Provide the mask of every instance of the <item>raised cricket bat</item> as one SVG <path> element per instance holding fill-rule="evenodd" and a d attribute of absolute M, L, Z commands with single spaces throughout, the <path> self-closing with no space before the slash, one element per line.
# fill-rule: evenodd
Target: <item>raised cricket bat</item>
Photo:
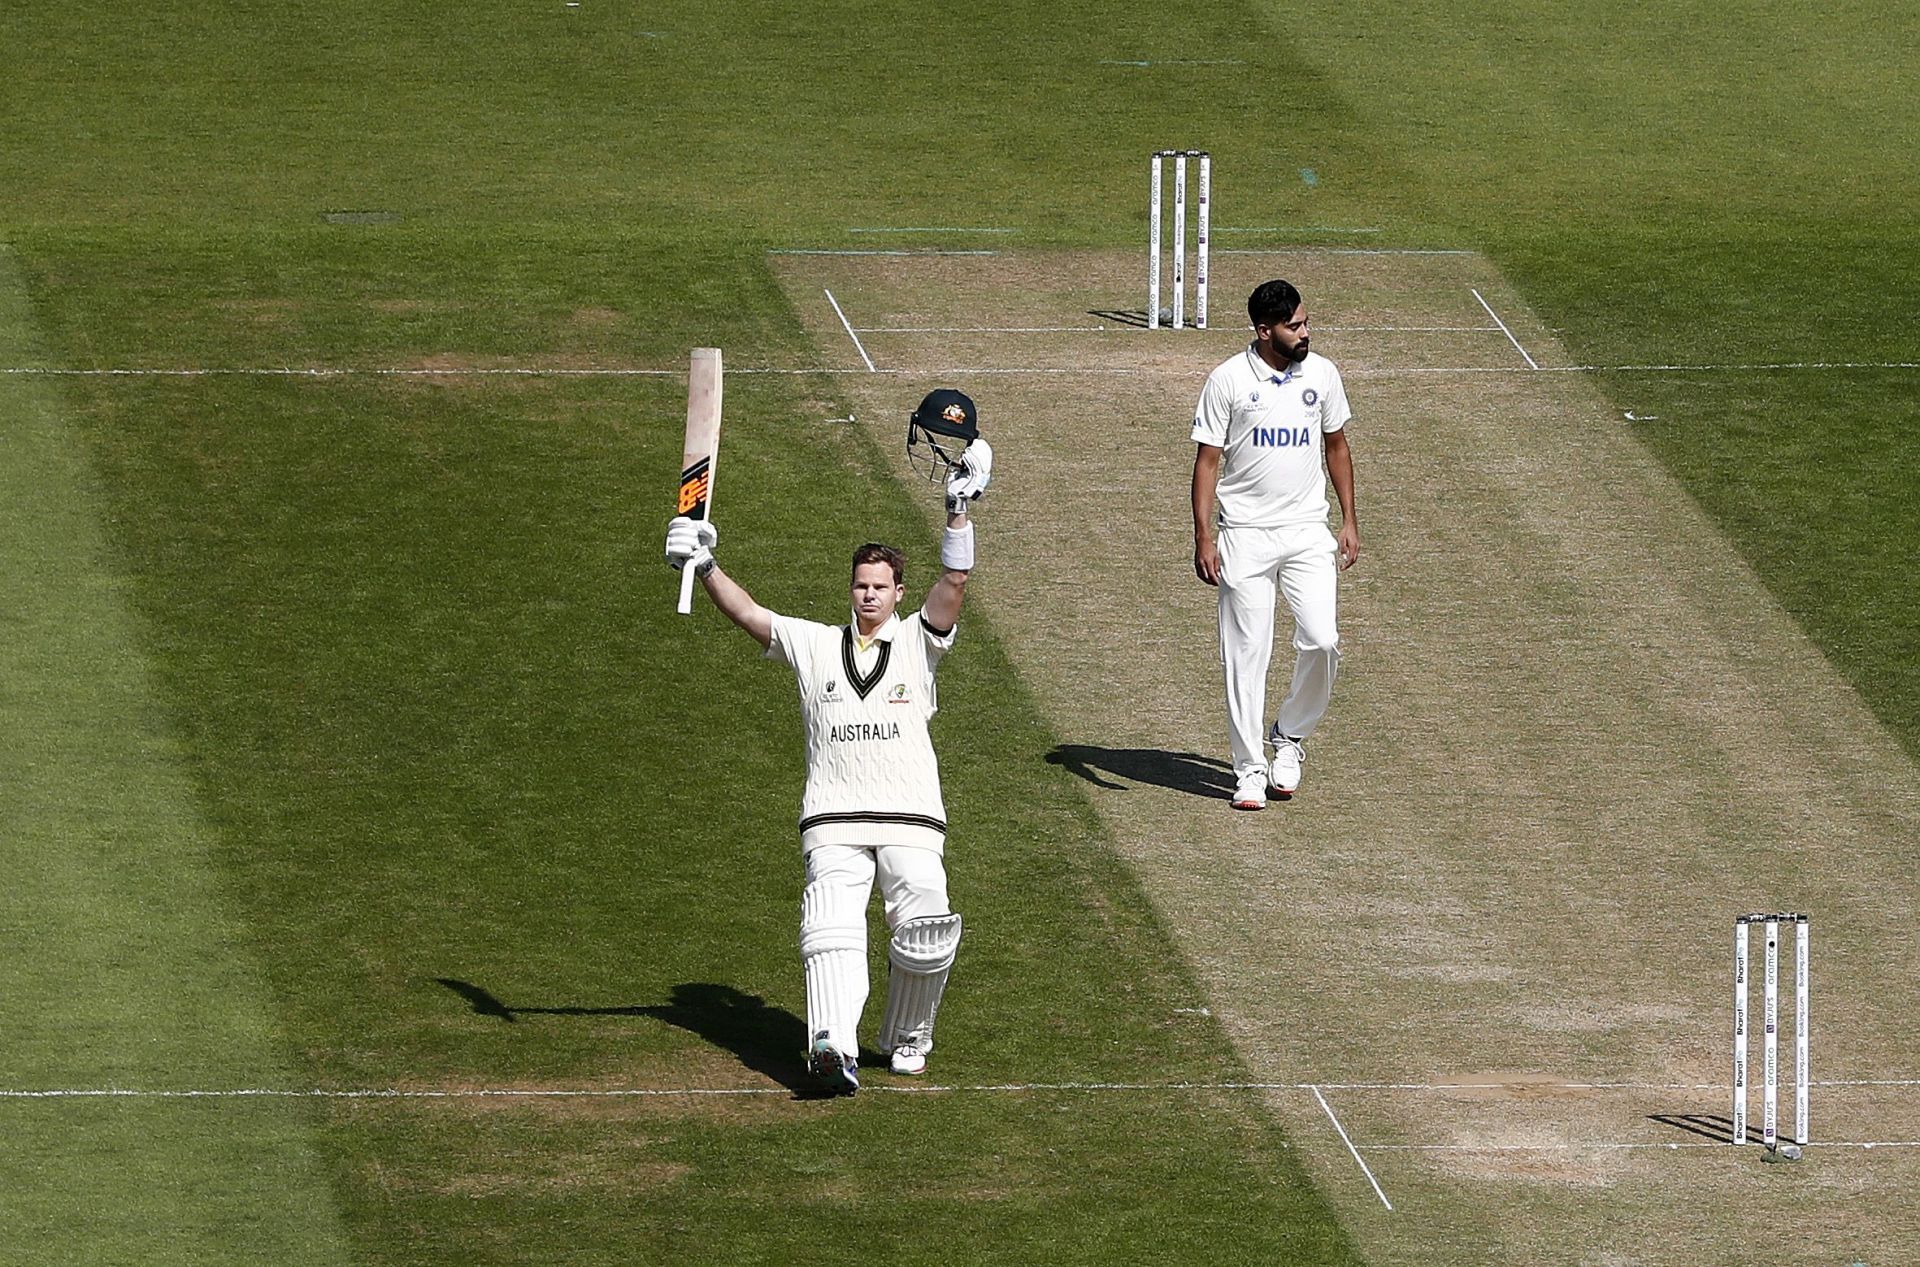
<path fill-rule="evenodd" d="M 722 408 L 722 354 L 719 348 L 694 348 L 691 353 L 687 417 L 676 515 L 702 520 L 710 519 Z M 691 565 L 682 570 L 678 609 L 680 614 L 690 614 L 696 577 Z"/>

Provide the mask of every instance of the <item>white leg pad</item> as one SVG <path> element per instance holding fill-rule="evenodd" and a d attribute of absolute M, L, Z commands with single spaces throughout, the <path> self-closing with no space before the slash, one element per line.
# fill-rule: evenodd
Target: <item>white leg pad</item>
<path fill-rule="evenodd" d="M 881 1025 L 880 1046 L 887 1051 L 909 1043 L 928 1052 L 932 1051 L 934 1021 L 962 935 L 962 917 L 952 913 L 903 921 L 894 932 L 890 947 L 891 970 L 886 1006 Z"/>
<path fill-rule="evenodd" d="M 803 891 L 800 947 L 806 984 L 808 1041 L 824 1030 L 835 1047 L 846 1053 L 858 1052 L 857 1029 L 869 990 L 866 956 L 865 893 L 861 887 L 825 878 L 810 882 Z"/>

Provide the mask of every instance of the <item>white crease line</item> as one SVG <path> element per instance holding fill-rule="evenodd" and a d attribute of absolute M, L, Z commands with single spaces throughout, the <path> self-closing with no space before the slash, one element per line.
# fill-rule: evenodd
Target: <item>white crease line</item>
<path fill-rule="evenodd" d="M 1071 333 L 1087 332 L 1158 333 L 1142 326 L 1115 323 L 1106 325 L 1067 326 L 1034 326 L 1012 327 L 988 326 L 949 327 L 939 326 L 897 327 L 855 327 L 861 333 L 903 334 L 914 333 Z M 1469 326 L 1348 326 L 1324 325 L 1315 328 L 1320 333 L 1338 332 L 1345 333 L 1488 332 L 1500 327 L 1487 325 Z"/>
<path fill-rule="evenodd" d="M 1365 367 L 1342 369 L 1347 377 L 1392 377 L 1418 375 L 1449 375 L 1635 372 L 1740 372 L 1786 370 L 1920 369 L 1920 363 L 1810 363 L 1782 364 L 1662 365 L 1596 365 L 1544 366 L 1535 370 L 1517 366 Z M 1078 376 L 1095 377 L 1136 376 L 1187 377 L 1187 371 L 1123 366 L 1104 367 L 1084 366 L 1033 367 L 936 366 L 880 370 L 882 374 L 924 377 L 995 376 Z M 748 369 L 736 372 L 787 374 L 816 373 L 861 373 L 855 370 Z"/>
<path fill-rule="evenodd" d="M 1807 1146 L 1821 1148 L 1836 1147 L 1856 1148 L 1866 1150 L 1882 1148 L 1899 1148 L 1920 1147 L 1920 1141 L 1838 1141 L 1834 1142 L 1816 1141 Z"/>
<path fill-rule="evenodd" d="M 1477 253 L 1470 250 L 1454 249 L 1372 248 L 1346 248 L 1301 246 L 1266 248 L 1219 248 L 1212 253 L 1219 255 L 1284 255 L 1307 254 L 1349 255 L 1465 256 Z"/>
<path fill-rule="evenodd" d="M 742 1088 L 520 1089 L 361 1089 L 355 1090 L 246 1088 L 161 1090 L 122 1088 L 27 1090 L 0 1088 L 0 1100 L 199 1100 L 254 1099 L 384 1100 L 551 1099 L 568 1098 L 623 1099 L 775 1096 L 790 1097 L 795 1093 L 784 1087 Z M 882 1085 L 865 1087 L 862 1093 L 917 1095 L 963 1092 L 1000 1093 L 1057 1090 L 1185 1090 L 1256 1089 L 1312 1091 L 1388 1210 L 1393 1208 L 1367 1164 L 1320 1092 L 1321 1085 L 1342 1090 L 1342 1084 L 1181 1083 L 1177 1084 L 1066 1083 L 963 1086 L 917 1085 Z M 1635 1142 L 1585 1141 L 1548 1144 L 1414 1144 L 1368 1143 L 1367 1150 L 1415 1153 L 1518 1153 L 1568 1151 L 1666 1151 L 1723 1149 L 1733 1146 L 1725 1142 Z M 1812 1148 L 1863 1150 L 1920 1148 L 1920 1140 L 1814 1141 Z M 1490 1084 L 1345 1084 L 1344 1089 L 1457 1086 L 1485 1090 Z M 1917 1085 L 1920 1079 L 1822 1082 L 1813 1085 Z M 1569 1086 L 1610 1086 L 1691 1087 L 1708 1084 L 1563 1084 Z M 1506 1084 L 1537 1089 L 1546 1083 Z M 1298 1149 L 1298 1142 L 1288 1141 L 1285 1146 Z"/>
<path fill-rule="evenodd" d="M 222 1099 L 226 1098 L 369 1099 L 566 1098 L 625 1098 L 749 1096 L 793 1094 L 785 1087 L 749 1088 L 580 1089 L 350 1089 L 346 1090 L 270 1088 L 154 1090 L 118 1088 L 99 1089 L 0 1090 L 0 1099 Z"/>
<path fill-rule="evenodd" d="M 866 365 L 868 372 L 876 372 L 876 366 L 867 352 L 847 317 L 830 290 L 823 290 Z"/>
<path fill-rule="evenodd" d="M 0 1099 L 226 1099 L 230 1098 L 349 1099 L 597 1098 L 606 1099 L 793 1095 L 787 1087 L 712 1088 L 708 1087 L 658 1088 L 556 1088 L 397 1089 L 393 1088 L 331 1089 L 238 1088 L 218 1089 L 63 1088 L 59 1089 L 0 1089 Z M 932 1084 L 870 1086 L 866 1091 L 901 1094 L 969 1093 L 994 1094 L 1023 1094 L 1041 1092 L 1126 1092 L 1256 1090 L 1305 1090 L 1305 1084 L 1219 1083 L 1123 1083 L 1077 1082 L 952 1085 Z"/>
<path fill-rule="evenodd" d="M 969 1093 L 1010 1094 L 1066 1092 L 1210 1092 L 1227 1091 L 1308 1092 L 1323 1100 L 1322 1091 L 1488 1092 L 1493 1091 L 1727 1091 L 1730 1082 L 1560 1081 L 1523 1080 L 1503 1082 L 1366 1082 L 1199 1081 L 1195 1082 L 1129 1082 L 1093 1081 L 950 1084 L 876 1085 L 867 1090 L 900 1094 Z M 793 1094 L 786 1087 L 548 1088 L 403 1088 L 313 1089 L 279 1088 L 165 1089 L 112 1087 L 31 1089 L 0 1087 L 0 1099 L 214 1099 L 225 1098 L 452 1099 L 475 1098 L 650 1098 L 779 1095 Z M 1831 1079 L 1811 1081 L 1809 1086 L 1831 1088 L 1920 1087 L 1920 1078 L 1898 1079 Z M 1897 1141 L 1876 1146 L 1906 1146 Z"/>
<path fill-rule="evenodd" d="M 1318 1086 L 1313 1086 L 1312 1092 L 1371 1185 L 1387 1210 L 1391 1212 L 1394 1208 L 1358 1149 L 1350 1138 Z"/>
<path fill-rule="evenodd" d="M 902 334 L 907 333 L 1046 333 L 1126 331 L 1140 328 L 1123 325 L 1095 325 L 1091 326 L 969 327 L 945 327 L 933 326 L 911 327 L 858 327 L 861 333 Z"/>
<path fill-rule="evenodd" d="M 1765 363 L 1644 364 L 1542 366 L 1526 369 L 1511 366 L 1441 367 L 1381 367 L 1344 370 L 1348 374 L 1383 376 L 1430 374 L 1527 374 L 1536 373 L 1679 372 L 1740 372 L 1818 370 L 1897 370 L 1920 369 L 1920 362 L 1775 362 Z"/>
<path fill-rule="evenodd" d="M 1590 365 L 1546 368 L 1567 371 L 1605 372 L 1614 371 L 1757 371 L 1855 369 L 1920 369 L 1920 362 L 1902 362 L 1826 362 L 1667 364 Z"/>
<path fill-rule="evenodd" d="M 118 1098 L 129 1099 L 309 1098 L 371 1099 L 554 1098 L 643 1098 L 772 1095 L 792 1094 L 785 1087 L 716 1088 L 707 1087 L 590 1089 L 558 1087 L 507 1089 L 280 1089 L 266 1088 L 161 1090 L 128 1088 L 0 1089 L 0 1099 Z M 1726 1086 L 1713 1084 L 1445 1083 L 1342 1083 L 1236 1082 L 1223 1081 L 1160 1083 L 1093 1082 L 881 1085 L 870 1090 L 910 1094 L 949 1093 L 1014 1094 L 1057 1092 L 1175 1092 L 1254 1091 L 1319 1092 L 1320 1088 L 1351 1091 L 1412 1090 L 1589 1089 L 1725 1090 Z"/>
<path fill-rule="evenodd" d="M 624 1099 L 759 1096 L 790 1096 L 795 1093 L 785 1086 L 734 1088 L 638 1088 L 408 1089 L 386 1088 L 342 1089 L 295 1089 L 251 1088 L 170 1090 L 127 1088 L 0 1089 L 0 1100 L 117 1099 L 156 1100 L 186 1099 L 199 1100 L 264 1098 L 275 1099 L 423 1099 L 446 1100 L 498 1098 L 541 1099 Z M 935 1084 L 867 1086 L 862 1092 L 919 1095 L 947 1093 L 1022 1094 L 1041 1092 L 1133 1092 L 1243 1089 L 1236 1084 L 1216 1084 L 1020 1083 L 992 1085 L 947 1085 Z"/>
<path fill-rule="evenodd" d="M 1470 291 L 1526 361 L 1530 369 L 1537 371 L 1541 368 L 1499 317 L 1476 288 L 1470 288 Z"/>
<path fill-rule="evenodd" d="M 1002 227 L 850 227 L 846 231 L 851 234 L 967 234 L 972 233 L 995 234 L 1012 234 L 1018 231 L 1014 228 Z"/>
<path fill-rule="evenodd" d="M 880 371 L 886 373 L 931 378 L 1003 376 L 1052 376 L 1067 377 L 1088 376 L 1095 377 L 1168 375 L 1167 370 L 1132 367 L 1116 367 L 1098 368 L 1077 366 L 1072 367 L 971 367 L 951 366 Z M 1172 376 L 1183 378 L 1190 377 L 1190 372 L 1181 372 Z"/>
<path fill-rule="evenodd" d="M 773 255 L 811 256 L 996 256 L 1000 254 L 998 250 L 978 249 L 828 249 L 772 248 L 767 253 Z"/>
<path fill-rule="evenodd" d="M 332 378 L 357 377 L 661 377 L 684 376 L 685 370 L 626 368 L 467 367 L 457 368 L 300 367 L 99 368 L 3 367 L 0 374 L 75 377 L 214 377 L 224 376 Z M 801 373 L 822 371 L 776 369 L 730 368 L 726 373 Z"/>
<path fill-rule="evenodd" d="M 686 369 L 618 368 L 473 367 L 459 368 L 294 367 L 165 368 L 161 367 L 94 368 L 17 366 L 0 368 L 0 376 L 167 378 L 238 377 L 348 378 L 355 377 L 430 378 L 489 377 L 570 378 L 684 377 Z M 1348 377 L 1389 377 L 1413 375 L 1442 375 L 1661 372 L 1690 373 L 1831 370 L 1920 370 L 1920 362 L 1796 362 L 1790 363 L 1647 364 L 1542 366 L 1536 371 L 1514 366 L 1349 367 L 1342 370 Z M 728 375 L 892 374 L 934 377 L 958 375 L 1073 375 L 1096 376 L 1185 374 L 1181 371 L 1127 367 L 993 367 L 958 366 L 867 371 L 835 367 L 727 367 Z"/>
<path fill-rule="evenodd" d="M 1515 1153 L 1569 1151 L 1615 1151 L 1646 1150 L 1650 1151 L 1713 1150 L 1735 1147 L 1729 1142 L 1661 1142 L 1653 1141 L 1633 1142 L 1582 1141 L 1547 1144 L 1367 1144 L 1369 1151 L 1492 1153 L 1504 1152 Z M 1813 1149 L 1837 1149 L 1920 1148 L 1920 1141 L 1815 1141 L 1805 1147 Z"/>
<path fill-rule="evenodd" d="M 1337 234 L 1376 234 L 1384 231 L 1377 227 L 1290 226 L 1255 226 L 1251 227 L 1214 227 L 1211 232 L 1219 234 L 1256 233 L 1274 233 L 1291 232 Z"/>

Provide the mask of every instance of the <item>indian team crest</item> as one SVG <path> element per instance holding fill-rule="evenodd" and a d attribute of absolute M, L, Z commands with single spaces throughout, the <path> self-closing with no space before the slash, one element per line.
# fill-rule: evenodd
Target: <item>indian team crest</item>
<path fill-rule="evenodd" d="M 1301 397 L 1303 404 L 1310 407 L 1315 405 L 1318 401 L 1319 397 L 1315 389 L 1309 387 L 1304 389 Z"/>

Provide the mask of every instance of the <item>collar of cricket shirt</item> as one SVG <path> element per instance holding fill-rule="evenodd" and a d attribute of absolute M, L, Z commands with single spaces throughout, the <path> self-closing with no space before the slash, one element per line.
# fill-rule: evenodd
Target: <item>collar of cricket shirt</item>
<path fill-rule="evenodd" d="M 858 612 L 850 610 L 850 621 L 847 627 L 851 638 L 857 649 L 864 651 L 875 643 L 891 643 L 897 635 L 898 613 L 891 614 L 878 630 L 870 637 L 862 636 L 859 632 Z"/>
<path fill-rule="evenodd" d="M 860 699 L 865 700 L 885 675 L 889 665 L 897 616 L 890 616 L 870 640 L 860 640 L 857 634 L 857 620 L 843 628 L 841 652 L 842 666 L 850 685 Z M 877 653 L 871 666 L 864 672 L 859 667 L 856 657 L 856 642 L 863 650 L 878 643 Z"/>
<path fill-rule="evenodd" d="M 1246 355 L 1257 380 L 1283 385 L 1293 377 L 1299 375 L 1303 369 L 1304 362 L 1293 363 L 1283 370 L 1276 370 L 1259 355 L 1257 341 L 1249 344 Z"/>

